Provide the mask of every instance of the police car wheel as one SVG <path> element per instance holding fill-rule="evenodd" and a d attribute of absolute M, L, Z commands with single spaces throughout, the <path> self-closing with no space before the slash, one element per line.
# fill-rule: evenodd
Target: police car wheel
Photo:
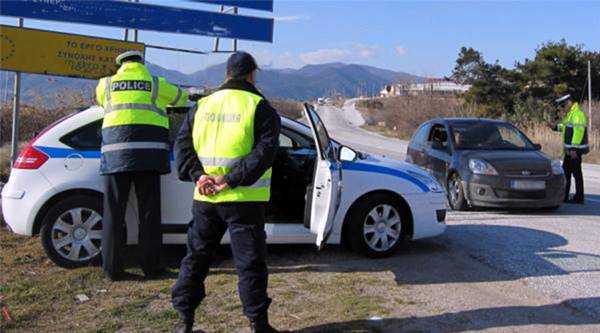
<path fill-rule="evenodd" d="M 56 265 L 66 268 L 74 268 L 98 264 L 100 260 L 100 250 L 102 226 L 102 203 L 99 198 L 85 195 L 74 195 L 65 198 L 52 206 L 43 219 L 40 234 L 43 247 L 47 255 Z"/>
<path fill-rule="evenodd" d="M 354 251 L 372 258 L 376 258 L 387 257 L 393 255 L 399 247 L 407 241 L 408 227 L 408 222 L 401 210 L 401 205 L 399 205 L 396 199 L 388 195 L 382 194 L 369 195 L 368 197 L 357 203 L 350 214 L 349 222 L 349 226 L 347 238 L 351 247 Z"/>

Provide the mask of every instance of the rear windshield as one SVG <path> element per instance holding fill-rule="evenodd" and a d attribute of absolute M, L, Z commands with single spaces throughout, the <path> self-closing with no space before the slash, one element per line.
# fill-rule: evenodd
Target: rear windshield
<path fill-rule="evenodd" d="M 462 122 L 451 124 L 450 128 L 452 133 L 452 138 L 456 149 L 473 149 L 506 150 L 534 150 L 535 148 L 529 139 L 520 131 L 512 125 L 507 123 L 479 122 Z"/>

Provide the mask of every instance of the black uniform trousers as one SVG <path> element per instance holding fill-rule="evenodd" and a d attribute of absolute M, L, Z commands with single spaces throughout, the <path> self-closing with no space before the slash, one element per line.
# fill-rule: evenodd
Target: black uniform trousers
<path fill-rule="evenodd" d="M 159 172 L 146 171 L 142 172 L 127 172 L 105 175 L 104 209 L 102 239 L 102 247 L 103 269 L 106 275 L 111 278 L 115 277 L 123 271 L 123 264 L 124 248 L 126 240 L 125 215 L 131 184 L 134 184 L 138 205 L 139 226 L 138 245 L 141 266 L 146 276 L 151 275 L 159 268 L 160 260 L 160 250 L 162 242 L 161 223 L 160 176 Z"/>
<path fill-rule="evenodd" d="M 209 271 L 209 266 L 215 252 L 225 232 L 229 229 L 233 259 L 238 275 L 238 291 L 243 307 L 244 314 L 253 322 L 267 321 L 267 311 L 271 301 L 267 294 L 268 272 L 266 261 L 266 234 L 264 228 L 264 220 L 265 204 L 254 202 L 213 204 L 208 202 L 194 201 L 193 206 L 193 219 L 188 228 L 187 253 L 182 261 L 178 279 L 172 290 L 172 299 L 173 305 L 185 322 L 193 322 L 195 310 L 206 295 L 204 281 Z"/>
<path fill-rule="evenodd" d="M 563 167 L 566 179 L 565 192 L 565 200 L 569 199 L 570 190 L 571 184 L 571 179 L 572 175 L 575 178 L 576 192 L 572 200 L 579 201 L 584 201 L 584 185 L 582 171 L 582 154 L 577 152 L 577 158 L 572 158 L 568 152 L 564 155 Z"/>

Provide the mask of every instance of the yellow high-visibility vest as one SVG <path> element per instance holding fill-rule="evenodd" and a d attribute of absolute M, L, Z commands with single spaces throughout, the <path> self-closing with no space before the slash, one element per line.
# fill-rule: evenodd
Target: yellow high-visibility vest
<path fill-rule="evenodd" d="M 178 87 L 170 84 L 163 78 L 152 76 L 146 67 L 142 63 L 130 62 L 122 65 L 114 76 L 101 79 L 96 92 L 98 103 L 104 107 L 106 113 L 103 122 L 103 128 L 124 125 L 153 125 L 169 129 L 169 121 L 165 111 L 167 105 L 178 106 L 187 104 L 187 94 Z"/>
<path fill-rule="evenodd" d="M 251 152 L 254 142 L 254 120 L 257 107 L 262 98 L 261 96 L 241 90 L 229 89 L 222 89 L 198 101 L 198 107 L 195 115 L 192 134 L 194 148 L 201 162 L 206 173 L 213 176 L 224 175 L 231 171 L 234 165 Z M 270 185 L 272 171 L 270 167 L 260 178 L 257 182 L 249 186 L 243 186 L 227 189 L 213 196 L 202 196 L 196 187 L 194 195 L 194 200 L 217 203 L 222 202 L 265 202 L 270 200 Z"/>

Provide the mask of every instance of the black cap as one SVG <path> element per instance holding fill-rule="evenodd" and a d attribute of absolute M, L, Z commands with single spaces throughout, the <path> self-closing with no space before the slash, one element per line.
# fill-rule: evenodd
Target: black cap
<path fill-rule="evenodd" d="M 247 52 L 240 51 L 232 54 L 229 58 L 227 62 L 227 75 L 231 78 L 242 78 L 246 76 L 253 71 L 258 69 L 258 66 L 254 58 Z"/>

